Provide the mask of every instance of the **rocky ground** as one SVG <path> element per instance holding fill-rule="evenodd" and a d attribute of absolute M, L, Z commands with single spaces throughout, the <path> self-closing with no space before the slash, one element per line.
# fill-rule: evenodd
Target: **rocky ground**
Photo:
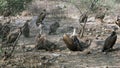
<path fill-rule="evenodd" d="M 69 50 L 64 43 L 62 39 L 62 37 L 64 33 L 69 33 L 70 35 L 73 31 L 73 28 L 76 27 L 79 29 L 80 27 L 78 20 L 79 14 L 81 13 L 75 14 L 74 13 L 75 13 L 79 12 L 77 10 L 73 11 L 71 11 L 68 13 L 67 12 L 71 5 L 69 5 L 66 9 L 62 8 L 63 9 L 64 9 L 66 15 L 65 16 L 61 15 L 60 17 L 60 13 L 56 13 L 56 17 L 55 15 L 54 17 L 52 13 L 47 14 L 49 15 L 44 19 L 45 27 L 43 33 L 44 34 L 46 35 L 47 39 L 54 43 L 58 45 L 58 49 L 54 51 L 51 52 L 43 50 L 33 51 L 32 52 L 32 48 L 34 48 L 35 42 L 35 36 L 39 31 L 35 25 L 35 22 L 37 18 L 37 16 L 30 16 L 22 17 L 24 16 L 18 17 L 12 17 L 10 18 L 14 19 L 11 23 L 12 27 L 15 26 L 22 26 L 25 21 L 29 19 L 31 20 L 29 23 L 29 24 L 31 28 L 30 38 L 24 38 L 22 35 L 20 38 L 17 45 L 13 55 L 11 58 L 5 61 L 3 61 L 2 54 L 2 52 L 0 52 L 1 57 L 0 58 L 0 67 L 3 68 L 119 68 L 120 66 L 120 56 L 119 52 L 120 46 L 119 40 L 120 42 L 120 31 L 118 26 L 114 23 L 111 21 L 115 21 L 115 20 L 114 16 L 110 15 L 106 16 L 104 20 L 107 23 L 100 23 L 100 22 L 95 20 L 94 17 L 95 16 L 89 17 L 86 27 L 84 36 L 86 36 L 80 40 L 83 40 L 87 38 L 91 38 L 93 40 L 90 47 L 84 51 L 82 52 L 79 51 L 75 52 Z M 104 42 L 105 39 L 111 34 L 113 26 L 114 27 L 118 27 L 117 35 L 118 35 L 117 41 L 114 47 L 115 51 L 107 53 L 107 54 L 102 53 L 101 50 L 103 46 Z M 50 25 L 56 21 L 60 22 L 60 26 L 57 30 L 55 35 L 48 35 Z M 50 1 L 52 2 L 47 3 L 47 8 L 53 7 L 55 8 L 54 11 L 57 11 L 57 8 L 52 5 L 53 3 L 61 6 L 61 2 L 56 2 Z M 96 37 L 99 35 L 100 35 L 97 40 Z M 87 54 L 88 51 L 90 51 L 90 54 Z M 45 1 L 41 1 L 42 4 Z M 48 9 L 46 10 L 50 11 L 52 10 Z M 60 10 L 58 11 L 62 12 L 62 10 Z M 0 18 L 4 21 L 2 18 L 2 17 Z M 74 14 L 70 14 L 69 13 L 72 13 Z M 64 4 L 66 4 L 65 1 Z M 8 48 L 7 50 L 9 51 Z"/>

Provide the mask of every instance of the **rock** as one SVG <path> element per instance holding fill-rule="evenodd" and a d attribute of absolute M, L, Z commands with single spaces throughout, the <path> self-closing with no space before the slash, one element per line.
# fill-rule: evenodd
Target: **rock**
<path fill-rule="evenodd" d="M 72 26 L 68 26 L 66 27 L 62 27 L 58 28 L 58 30 L 56 32 L 57 34 L 62 33 L 69 33 L 70 31 L 70 34 L 73 30 L 73 27 Z"/>
<path fill-rule="evenodd" d="M 28 23 L 29 21 L 28 19 L 24 25 L 23 25 L 22 29 L 22 33 L 24 37 L 29 37 L 30 35 L 30 28 Z"/>
<path fill-rule="evenodd" d="M 51 26 L 50 24 L 50 29 L 49 34 L 55 34 L 57 29 L 61 26 L 60 25 L 59 22 L 57 22 L 53 23 Z"/>

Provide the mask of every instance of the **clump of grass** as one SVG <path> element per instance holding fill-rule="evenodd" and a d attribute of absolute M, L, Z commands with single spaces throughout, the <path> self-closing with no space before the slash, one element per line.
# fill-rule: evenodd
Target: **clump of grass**
<path fill-rule="evenodd" d="M 0 0 L 0 11 L 1 9 L 0 14 L 1 15 L 6 11 L 8 11 L 12 14 L 10 15 L 14 15 L 22 11 L 26 8 L 27 3 L 31 2 L 33 0 Z"/>
<path fill-rule="evenodd" d="M 96 12 L 100 7 L 104 7 L 108 9 L 114 9 L 115 6 L 116 8 L 117 1 L 120 1 L 118 0 L 78 0 L 80 1 L 76 0 L 70 0 L 71 3 L 75 5 L 77 5 L 77 7 L 80 7 L 78 8 L 82 10 L 84 9 L 88 11 Z M 83 12 L 84 12 L 85 11 L 83 11 Z"/>

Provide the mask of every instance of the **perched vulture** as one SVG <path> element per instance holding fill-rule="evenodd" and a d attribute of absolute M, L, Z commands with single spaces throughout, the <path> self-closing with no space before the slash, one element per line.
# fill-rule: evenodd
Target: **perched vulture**
<path fill-rule="evenodd" d="M 11 11 L 9 10 L 5 10 L 7 11 L 3 12 L 3 16 L 6 17 L 10 16 L 11 15 Z"/>
<path fill-rule="evenodd" d="M 117 16 L 117 21 L 120 21 L 120 15 Z"/>
<path fill-rule="evenodd" d="M 56 31 L 60 26 L 61 25 L 57 22 L 53 23 L 51 26 L 50 24 L 50 29 L 49 34 L 52 34 L 56 32 Z"/>
<path fill-rule="evenodd" d="M 4 54 L 3 59 L 4 61 L 8 59 L 11 55 L 10 53 L 9 55 L 9 53 L 5 51 Z"/>
<path fill-rule="evenodd" d="M 45 49 L 46 51 L 50 51 L 55 50 L 56 46 L 55 44 L 46 39 L 46 37 L 40 34 L 36 35 L 36 39 L 35 37 L 36 42 L 35 46 L 35 50 Z"/>
<path fill-rule="evenodd" d="M 3 24 L 5 25 L 10 24 L 11 20 L 12 19 L 7 19 L 5 23 Z"/>
<path fill-rule="evenodd" d="M 35 44 L 35 49 L 37 50 L 45 48 L 44 47 L 45 37 L 43 35 L 39 34 L 37 35 L 36 35 L 35 39 L 36 43 Z"/>
<path fill-rule="evenodd" d="M 45 50 L 48 51 L 52 51 L 57 49 L 57 45 L 55 43 L 50 41 L 51 40 L 46 39 L 45 44 Z"/>
<path fill-rule="evenodd" d="M 7 44 L 11 44 L 15 42 L 19 35 L 21 35 L 21 28 L 19 28 L 15 30 L 10 32 L 7 36 L 7 41 L 6 42 Z"/>
<path fill-rule="evenodd" d="M 28 19 L 24 25 L 23 25 L 22 29 L 22 33 L 24 37 L 29 37 L 30 36 L 30 32 L 29 23 L 28 25 L 29 20 Z"/>
<path fill-rule="evenodd" d="M 1 23 L 0 24 L 0 33 L 2 29 L 2 27 L 3 27 Z"/>
<path fill-rule="evenodd" d="M 2 38 L 2 27 L 3 27 L 1 23 L 0 24 L 0 38 Z"/>
<path fill-rule="evenodd" d="M 68 48 L 73 51 L 83 51 L 83 47 L 81 45 L 79 40 L 75 34 L 75 30 L 76 31 L 74 28 L 73 35 L 71 37 L 66 34 L 63 35 L 63 40 Z"/>
<path fill-rule="evenodd" d="M 36 26 L 40 26 L 38 25 L 43 24 L 43 20 L 45 19 L 46 15 L 46 10 L 44 9 L 40 14 L 38 17 L 37 21 L 36 22 Z"/>
<path fill-rule="evenodd" d="M 115 44 L 117 39 L 117 35 L 115 31 L 113 31 L 111 35 L 106 39 L 103 47 L 102 52 L 106 52 L 113 48 L 114 44 Z"/>
<path fill-rule="evenodd" d="M 73 51 L 76 51 L 77 49 L 77 48 L 74 44 L 73 40 L 66 34 L 63 35 L 63 40 L 68 48 Z"/>
<path fill-rule="evenodd" d="M 72 51 L 82 51 L 87 48 L 91 45 L 92 39 L 88 39 L 84 42 L 79 40 L 76 33 L 76 29 L 74 29 L 73 34 L 70 36 L 66 34 L 63 35 L 63 40 L 67 47 L 68 48 Z"/>
<path fill-rule="evenodd" d="M 115 25 L 116 23 L 120 28 L 120 21 L 115 21 Z"/>
<path fill-rule="evenodd" d="M 1 31 L 2 35 L 2 41 L 3 43 L 6 39 L 6 38 L 10 31 L 10 28 L 8 24 L 4 24 L 2 27 Z"/>
<path fill-rule="evenodd" d="M 120 16 L 117 16 L 117 20 L 115 22 L 120 28 Z"/>
<path fill-rule="evenodd" d="M 105 13 L 100 13 L 96 15 L 95 18 L 95 19 L 99 19 L 102 23 L 105 16 Z"/>
<path fill-rule="evenodd" d="M 104 23 L 104 21 L 103 20 L 108 9 L 106 8 L 100 8 L 98 12 L 95 17 L 95 19 L 97 19 Z"/>
<path fill-rule="evenodd" d="M 83 23 L 87 22 L 87 17 L 88 19 L 87 13 L 85 13 L 81 15 L 79 19 L 80 24 L 81 23 Z"/>

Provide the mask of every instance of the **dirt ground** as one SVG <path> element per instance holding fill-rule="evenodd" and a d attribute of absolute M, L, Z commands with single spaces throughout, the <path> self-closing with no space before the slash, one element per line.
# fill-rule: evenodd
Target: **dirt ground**
<path fill-rule="evenodd" d="M 24 22 L 28 19 L 31 19 L 31 22 L 29 22 L 30 28 L 31 26 L 30 38 L 25 38 L 22 36 L 21 36 L 15 49 L 14 53 L 12 57 L 5 61 L 3 61 L 2 55 L 3 55 L 1 51 L 0 53 L 0 68 L 120 68 L 120 53 L 119 55 L 120 49 L 120 31 L 118 26 L 115 23 L 111 22 L 115 20 L 113 17 L 115 16 L 106 16 L 104 20 L 105 20 L 106 23 L 103 23 L 103 24 L 98 21 L 95 20 L 94 17 L 89 17 L 88 20 L 86 27 L 84 36 L 85 36 L 82 40 L 85 38 L 89 38 L 92 39 L 92 42 L 90 47 L 84 51 L 82 52 L 79 51 L 75 52 L 69 50 L 66 46 L 62 39 L 62 37 L 64 33 L 69 33 L 70 35 L 73 31 L 73 28 L 70 27 L 75 27 L 80 28 L 79 23 L 77 18 L 80 16 L 77 16 L 79 13 L 78 14 L 74 14 L 74 12 L 79 12 L 77 11 L 73 11 L 72 14 L 68 15 L 69 13 L 66 14 L 66 18 L 62 18 L 55 16 L 57 17 L 52 17 L 52 13 L 47 16 L 44 21 L 45 25 L 45 27 L 43 33 L 44 34 L 46 34 L 47 39 L 54 43 L 58 45 L 58 49 L 54 51 L 50 52 L 51 51 L 40 50 L 36 51 L 32 51 L 32 47 L 33 49 L 35 45 L 35 36 L 39 31 L 35 25 L 36 16 L 18 17 L 20 18 L 12 17 L 10 18 L 14 18 L 14 19 L 11 24 L 13 26 L 22 26 Z M 114 47 L 115 50 L 106 54 L 101 52 L 104 42 L 105 39 L 111 34 L 113 27 L 118 27 L 117 34 L 118 36 L 117 41 Z M 55 22 L 56 21 L 60 22 L 60 26 L 57 30 L 55 35 L 48 35 L 50 25 Z M 7 47 L 3 48 L 6 49 L 7 51 L 11 50 Z M 52 5 L 53 2 L 50 2 L 48 8 L 51 4 Z M 100 35 L 97 40 L 96 37 L 99 35 Z M 90 54 L 87 53 L 90 52 Z M 49 8 L 48 10 L 50 11 Z M 73 15 L 77 15 L 75 16 Z"/>
<path fill-rule="evenodd" d="M 118 37 L 117 42 L 114 47 L 115 51 L 107 53 L 107 54 L 101 52 L 102 46 L 103 48 L 104 41 L 111 33 L 113 25 L 117 27 L 117 25 L 113 24 L 103 24 L 105 25 L 98 24 L 96 25 L 95 21 L 93 22 L 87 22 L 87 25 L 85 34 L 85 38 L 91 38 L 93 40 L 91 46 L 89 48 L 82 52 L 73 52 L 68 49 L 64 43 L 62 39 L 62 35 L 65 33 L 72 33 L 73 29 L 70 31 L 64 31 L 62 34 L 62 28 L 64 28 L 71 25 L 66 24 L 68 23 L 70 23 L 74 25 L 78 24 L 76 23 L 72 23 L 73 20 L 69 19 L 70 20 L 66 19 L 67 20 L 61 20 L 64 21 L 60 23 L 61 25 L 58 30 L 56 35 L 47 35 L 47 31 L 49 31 L 49 28 L 47 28 L 44 30 L 48 40 L 52 41 L 50 42 L 54 42 L 60 47 L 56 50 L 51 52 L 43 50 L 36 51 L 32 51 L 32 47 L 33 48 L 35 44 L 35 40 L 34 39 L 37 32 L 38 31 L 34 29 L 32 30 L 31 28 L 31 34 L 30 38 L 24 38 L 22 35 L 20 38 L 17 45 L 14 53 L 12 57 L 9 59 L 5 61 L 2 60 L 2 56 L 0 62 L 0 67 L 3 68 L 38 68 L 86 68 L 88 67 L 93 68 L 97 67 L 98 68 L 102 68 L 115 66 L 117 68 L 116 66 L 120 66 L 118 65 L 120 64 L 119 61 L 120 61 L 119 54 L 119 37 L 119 30 L 117 31 Z M 96 39 L 96 35 L 100 35 L 101 36 L 97 38 L 99 39 Z M 87 54 L 87 50 L 88 51 L 92 52 L 89 54 Z M 88 29 L 96 29 L 93 31 Z M 25 48 L 22 47 L 24 46 Z M 46 24 L 48 24 L 47 22 Z M 9 50 L 8 48 L 7 50 Z"/>

